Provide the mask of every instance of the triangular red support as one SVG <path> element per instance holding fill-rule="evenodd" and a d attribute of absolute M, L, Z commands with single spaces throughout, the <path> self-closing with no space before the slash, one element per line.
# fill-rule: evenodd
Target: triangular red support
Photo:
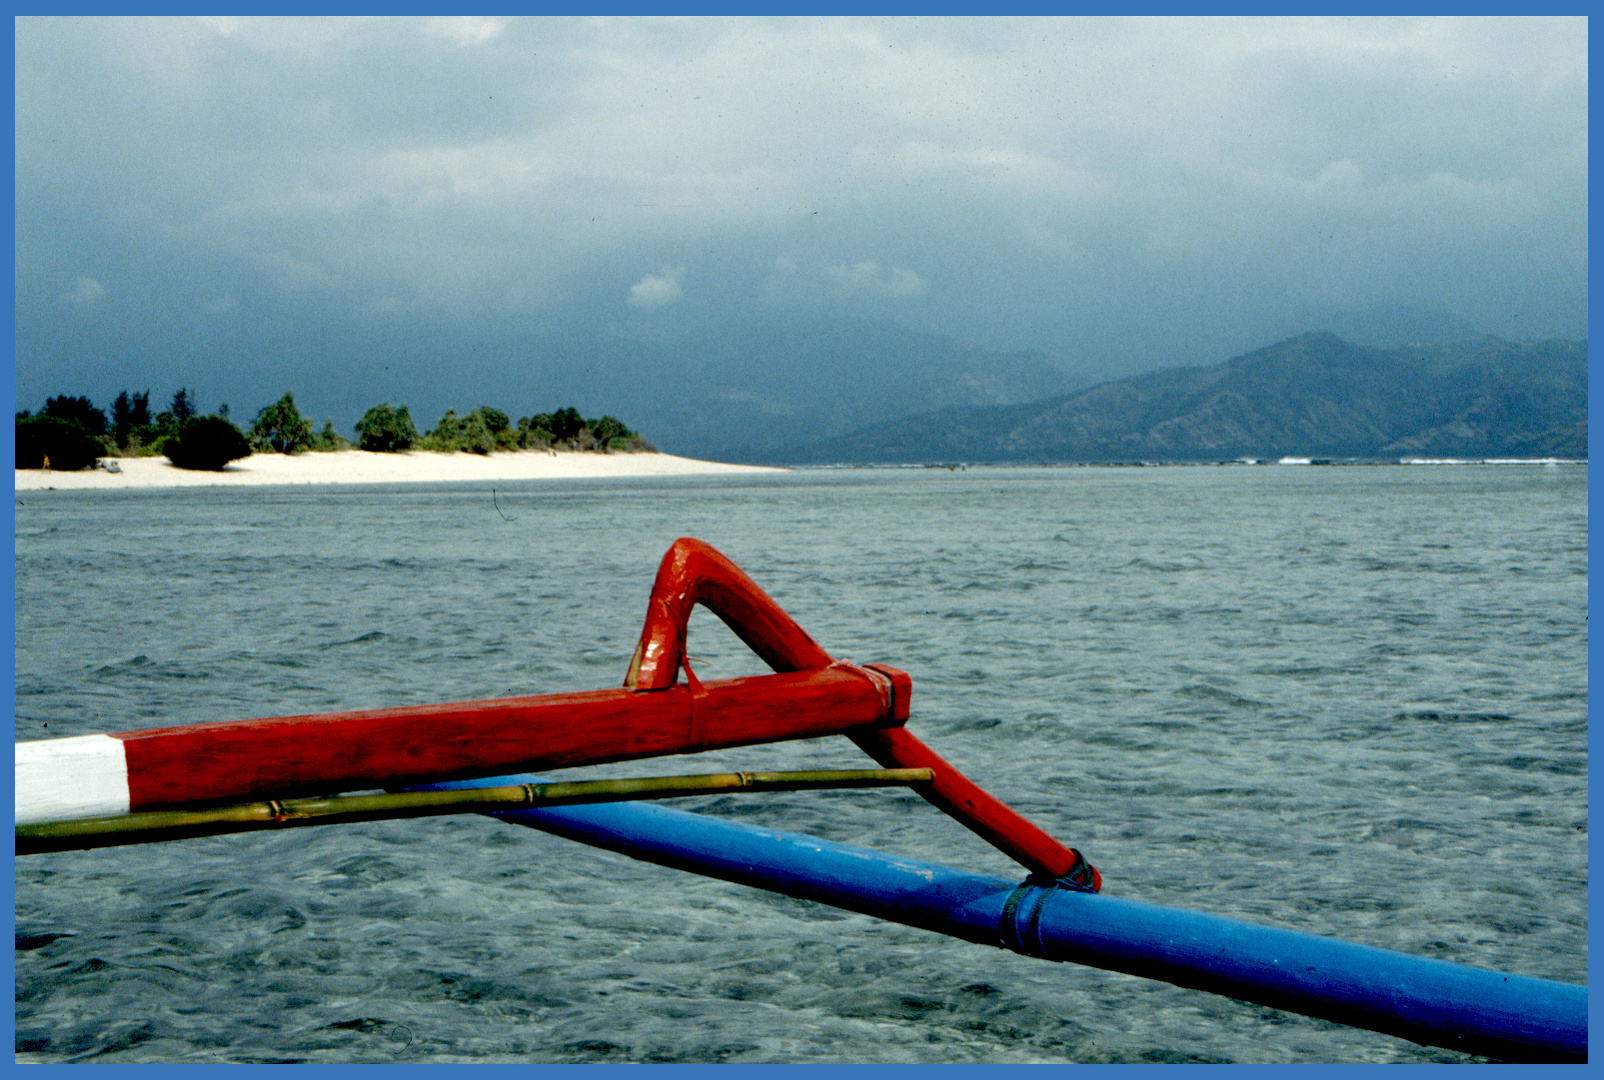
<path fill-rule="evenodd" d="M 707 543 L 691 538 L 679 538 L 664 556 L 654 583 L 642 635 L 624 683 L 627 689 L 656 692 L 674 687 L 685 656 L 686 629 L 692 608 L 701 602 L 778 673 L 841 667 L 883 677 L 891 683 L 891 702 L 884 721 L 843 732 L 885 768 L 932 768 L 936 780 L 915 788 L 929 801 L 1029 869 L 1054 879 L 1064 878 L 1084 888 L 1100 890 L 1101 876 L 1075 849 L 1068 848 L 967 779 L 901 725 L 908 717 L 912 678 L 897 669 L 877 664 L 861 668 L 835 660 L 739 567 Z"/>
<path fill-rule="evenodd" d="M 690 537 L 677 540 L 662 559 L 652 590 L 641 637 L 624 683 L 626 689 L 661 690 L 674 686 L 684 660 L 686 627 L 693 607 L 700 603 L 722 619 L 743 642 L 777 672 L 800 671 L 830 667 L 835 661 L 741 569 L 712 546 Z"/>

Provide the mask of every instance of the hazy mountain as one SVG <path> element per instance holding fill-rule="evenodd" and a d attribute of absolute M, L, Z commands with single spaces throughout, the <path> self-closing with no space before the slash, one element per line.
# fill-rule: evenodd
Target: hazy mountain
<path fill-rule="evenodd" d="M 703 457 L 768 453 L 814 438 L 841 435 L 874 424 L 950 407 L 974 408 L 1027 402 L 1084 385 L 1059 365 L 1034 352 L 1000 353 L 964 348 L 939 335 L 915 332 L 894 324 L 859 320 L 818 320 L 778 317 L 738 325 L 692 326 L 652 334 L 621 334 L 568 347 L 592 350 L 607 373 L 607 406 L 664 451 Z"/>
<path fill-rule="evenodd" d="M 796 463 L 893 463 L 941 461 L 1204 461 L 1295 456 L 1382 459 L 1404 456 L 1586 456 L 1587 371 L 1585 342 L 1507 342 L 1492 337 L 1453 345 L 1366 349 L 1326 332 L 1296 337 L 1213 366 L 1173 369 L 1113 381 L 1032 404 L 986 409 L 953 409 L 867 428 L 845 437 L 814 441 L 770 458 Z"/>

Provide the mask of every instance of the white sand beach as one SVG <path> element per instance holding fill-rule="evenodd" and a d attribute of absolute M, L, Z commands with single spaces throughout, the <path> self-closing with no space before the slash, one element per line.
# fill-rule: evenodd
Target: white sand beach
<path fill-rule="evenodd" d="M 423 483 L 774 472 L 780 469 L 702 461 L 658 453 L 616 453 L 521 451 L 488 454 L 421 452 L 379 453 L 351 450 L 330 453 L 258 454 L 230 463 L 222 472 L 184 470 L 171 465 L 165 457 L 101 459 L 103 467 L 73 472 L 32 470 L 15 470 L 15 490 L 124 490 L 177 487 Z"/>

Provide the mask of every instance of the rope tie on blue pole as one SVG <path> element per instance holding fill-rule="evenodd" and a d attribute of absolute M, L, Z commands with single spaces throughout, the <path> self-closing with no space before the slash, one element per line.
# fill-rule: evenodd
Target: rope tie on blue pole
<path fill-rule="evenodd" d="M 1038 879 L 1018 883 L 802 835 L 712 818 L 656 805 L 619 803 L 496 813 L 500 819 L 658 864 L 806 899 L 1030 956 L 1121 972 L 1381 1032 L 1423 1044 L 1509 1061 L 1586 1062 L 1588 987 L 1477 968 L 1242 921 L 1083 891 L 1070 883 Z M 530 782 L 534 776 L 468 781 L 461 787 Z"/>
<path fill-rule="evenodd" d="M 1096 893 L 1069 875 L 1052 880 L 1033 874 L 1015 887 L 1004 902 L 998 929 L 998 944 L 1006 950 L 1040 959 L 1047 959 L 1045 943 L 1041 940 L 1039 927 L 1042 911 L 1054 890 L 1061 889 L 1074 892 Z M 1022 908 L 1025 913 L 1023 924 L 1019 917 Z"/>

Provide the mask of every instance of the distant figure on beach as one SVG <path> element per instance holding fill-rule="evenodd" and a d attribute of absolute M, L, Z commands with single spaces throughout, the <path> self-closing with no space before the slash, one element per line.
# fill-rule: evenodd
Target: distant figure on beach
<path fill-rule="evenodd" d="M 47 472 L 50 471 L 50 460 L 47 454 L 43 455 L 42 466 L 42 470 Z"/>

